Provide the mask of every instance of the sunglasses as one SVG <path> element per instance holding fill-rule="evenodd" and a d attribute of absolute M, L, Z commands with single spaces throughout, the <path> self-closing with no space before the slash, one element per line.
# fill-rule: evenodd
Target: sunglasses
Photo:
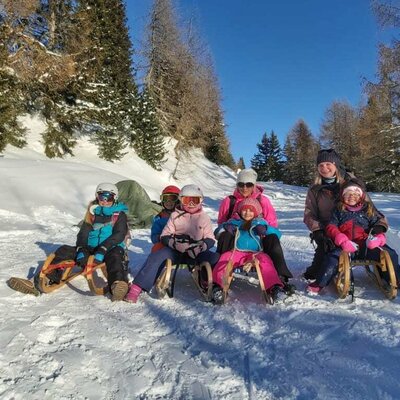
<path fill-rule="evenodd" d="M 193 197 L 190 196 L 186 197 L 181 197 L 181 203 L 185 206 L 192 205 L 190 206 L 195 206 L 201 203 L 201 197 Z"/>
<path fill-rule="evenodd" d="M 343 194 L 344 199 L 345 198 L 354 197 L 358 198 L 363 196 L 359 193 L 357 192 L 353 192 L 349 191 Z"/>
<path fill-rule="evenodd" d="M 162 203 L 170 201 L 171 202 L 178 202 L 178 195 L 174 194 L 162 194 L 160 197 Z"/>
<path fill-rule="evenodd" d="M 99 192 L 101 193 L 97 193 L 97 197 L 98 201 L 104 201 L 109 202 L 114 201 L 115 197 L 115 194 L 110 192 Z"/>
<path fill-rule="evenodd" d="M 249 188 L 254 187 L 254 183 L 250 182 L 245 182 L 247 183 L 242 182 L 238 182 L 237 185 L 237 187 L 242 188 L 247 187 L 245 188 Z"/>

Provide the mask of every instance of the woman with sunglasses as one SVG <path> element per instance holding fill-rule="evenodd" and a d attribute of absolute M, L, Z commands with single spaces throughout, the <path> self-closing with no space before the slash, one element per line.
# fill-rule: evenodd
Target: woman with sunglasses
<path fill-rule="evenodd" d="M 239 219 L 238 211 L 238 204 L 246 198 L 253 198 L 258 200 L 261 206 L 262 212 L 261 216 L 271 227 L 278 228 L 278 223 L 275 210 L 268 197 L 263 194 L 264 188 L 256 184 L 257 178 L 257 173 L 252 169 L 244 169 L 237 175 L 237 184 L 233 194 L 222 200 L 219 208 L 218 225 L 225 223 L 231 218 Z M 287 284 L 289 279 L 294 277 L 287 266 L 279 238 L 276 234 L 268 234 L 262 237 L 263 250 L 272 260 L 280 278 L 285 285 L 286 292 L 293 292 L 293 287 Z M 233 249 L 234 245 L 234 237 L 231 232 L 223 231 L 218 235 L 218 241 L 217 252 L 221 254 Z"/>
<path fill-rule="evenodd" d="M 209 250 L 214 246 L 215 241 L 210 218 L 204 211 L 202 207 L 203 198 L 203 194 L 200 188 L 195 185 L 186 185 L 181 190 L 179 196 L 180 203 L 170 217 L 166 225 L 161 234 L 160 240 L 166 247 L 150 254 L 145 263 L 135 277 L 125 300 L 129 302 L 136 303 L 140 294 L 143 290 L 147 292 L 151 290 L 164 267 L 167 259 L 171 259 L 173 264 L 187 264 L 192 265 L 196 262 L 200 263 L 205 261 L 209 262 L 211 266 L 215 265 L 220 255 Z"/>
<path fill-rule="evenodd" d="M 339 155 L 334 149 L 323 149 L 318 152 L 316 161 L 317 169 L 316 177 L 314 183 L 308 190 L 305 203 L 304 218 L 303 220 L 311 232 L 310 237 L 316 244 L 315 252 L 311 266 L 308 267 L 303 275 L 306 280 L 310 281 L 314 281 L 317 277 L 326 253 L 336 248 L 335 245 L 329 237 L 325 234 L 325 229 L 329 222 L 332 214 L 339 200 L 340 190 L 340 185 L 354 177 L 354 175 L 348 173 L 342 165 Z M 378 222 L 373 229 L 373 234 L 384 233 L 387 229 L 388 225 L 385 217 L 382 215 Z"/>
<path fill-rule="evenodd" d="M 52 262 L 53 265 L 69 260 L 75 260 L 78 266 L 85 268 L 90 255 L 94 255 L 94 262 L 98 264 L 105 262 L 107 271 L 107 278 L 112 301 L 123 300 L 128 290 L 128 283 L 126 253 L 126 240 L 129 235 L 126 213 L 128 209 L 124 203 L 118 201 L 118 188 L 112 183 L 102 183 L 97 186 L 95 193 L 95 200 L 90 202 L 82 225 L 77 235 L 76 246 L 63 245 L 55 251 L 55 257 Z M 9 286 L 18 291 L 38 295 L 39 291 L 31 281 L 10 277 Z M 56 284 L 60 283 L 63 272 L 63 269 L 54 269 L 47 276 L 51 283 Z"/>
<path fill-rule="evenodd" d="M 151 240 L 154 245 L 152 248 L 151 252 L 156 251 L 163 247 L 164 247 L 160 240 L 160 235 L 173 211 L 179 203 L 179 197 L 180 189 L 174 185 L 170 185 L 164 188 L 160 196 L 161 204 L 163 208 L 158 215 L 154 217 L 151 229 Z"/>

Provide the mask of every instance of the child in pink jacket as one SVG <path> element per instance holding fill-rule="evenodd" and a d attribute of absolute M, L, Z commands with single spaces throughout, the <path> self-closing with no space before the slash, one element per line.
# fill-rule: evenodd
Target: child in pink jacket
<path fill-rule="evenodd" d="M 223 280 L 227 265 L 231 259 L 233 263 L 233 267 L 242 266 L 255 258 L 259 261 L 262 277 L 265 287 L 275 301 L 279 297 L 280 293 L 285 293 L 282 289 L 283 285 L 281 281 L 270 257 L 262 251 L 262 236 L 273 233 L 280 237 L 280 233 L 278 229 L 267 224 L 265 220 L 257 217 L 262 213 L 262 208 L 259 202 L 254 198 L 249 197 L 241 201 L 238 205 L 237 209 L 240 219 L 231 219 L 219 228 L 232 233 L 235 237 L 235 245 L 233 250 L 223 253 L 213 270 L 213 281 L 215 285 L 213 289 L 213 301 L 216 303 L 221 303 L 223 294 L 222 292 Z"/>
<path fill-rule="evenodd" d="M 143 289 L 148 292 L 151 290 L 164 267 L 167 259 L 171 259 L 173 264 L 180 264 L 180 263 L 192 265 L 196 262 L 200 263 L 205 261 L 209 262 L 212 267 L 218 261 L 219 255 L 208 250 L 214 246 L 215 239 L 210 218 L 202 209 L 203 194 L 200 188 L 195 185 L 186 185 L 181 190 L 179 196 L 180 204 L 171 215 L 160 236 L 161 241 L 166 247 L 161 249 L 154 253 L 150 254 L 145 263 L 136 276 L 125 299 L 126 301 L 135 303 Z"/>

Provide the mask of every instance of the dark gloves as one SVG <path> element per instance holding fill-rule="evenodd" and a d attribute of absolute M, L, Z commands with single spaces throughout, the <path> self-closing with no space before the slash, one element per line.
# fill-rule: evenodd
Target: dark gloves
<path fill-rule="evenodd" d="M 204 241 L 200 240 L 200 241 L 194 244 L 190 245 L 190 246 L 187 251 L 188 256 L 193 259 L 194 259 L 198 256 L 197 255 L 206 250 L 207 250 L 207 245 Z"/>
<path fill-rule="evenodd" d="M 224 226 L 225 231 L 229 232 L 230 234 L 235 235 L 236 230 L 237 228 L 234 224 L 226 223 Z"/>
<path fill-rule="evenodd" d="M 380 225 L 374 225 L 371 230 L 369 234 L 376 235 L 387 232 L 386 231 L 386 228 L 384 226 Z"/>
<path fill-rule="evenodd" d="M 190 238 L 188 235 L 174 235 L 170 236 L 167 243 L 168 247 L 169 247 L 181 253 L 183 253 L 187 251 L 190 246 L 189 242 Z"/>
<path fill-rule="evenodd" d="M 75 259 L 76 263 L 79 267 L 83 268 L 86 266 L 90 253 L 89 249 L 85 247 L 78 247 L 76 251 L 76 255 Z"/>
<path fill-rule="evenodd" d="M 319 246 L 324 244 L 326 238 L 324 232 L 324 230 L 320 229 L 322 230 L 316 230 L 311 233 L 311 237 L 317 244 Z"/>
<path fill-rule="evenodd" d="M 265 236 L 267 231 L 267 226 L 259 224 L 255 226 L 254 231 L 258 236 Z"/>
<path fill-rule="evenodd" d="M 98 246 L 94 251 L 94 264 L 99 264 L 103 263 L 105 255 L 107 251 L 107 249 L 103 246 Z"/>

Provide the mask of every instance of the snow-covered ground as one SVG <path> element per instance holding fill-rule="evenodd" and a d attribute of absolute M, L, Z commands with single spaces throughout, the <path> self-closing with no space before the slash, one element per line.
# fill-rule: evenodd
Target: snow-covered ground
<path fill-rule="evenodd" d="M 76 150 L 76 157 L 63 160 L 48 160 L 43 156 L 38 134 L 42 126 L 36 118 L 25 121 L 31 129 L 28 148 L 21 150 L 9 147 L 0 158 L 0 180 L 2 187 L 0 198 L 0 312 L 2 316 L 0 331 L 0 399 L 7 399 L 256 399 L 400 399 L 400 311 L 399 300 L 387 301 L 362 270 L 356 270 L 356 299 L 353 303 L 338 300 L 333 289 L 329 288 L 322 296 L 312 297 L 304 293 L 305 283 L 299 278 L 314 253 L 302 217 L 306 189 L 275 183 L 265 184 L 265 190 L 278 212 L 284 250 L 298 290 L 285 304 L 266 306 L 261 299 L 258 287 L 241 280 L 234 281 L 228 305 L 218 307 L 202 302 L 187 271 L 179 271 L 174 299 L 159 300 L 154 296 L 143 295 L 138 304 L 112 303 L 108 298 L 92 296 L 83 277 L 79 277 L 57 292 L 37 298 L 12 291 L 5 283 L 10 276 L 32 277 L 47 255 L 61 244 L 74 244 L 77 231 L 76 223 L 80 220 L 97 184 L 102 181 L 137 180 L 154 200 L 166 184 L 196 183 L 204 189 L 206 210 L 215 223 L 219 201 L 233 190 L 235 182 L 232 172 L 218 167 L 204 159 L 199 152 L 194 152 L 180 164 L 177 182 L 170 177 L 176 163 L 172 153 L 162 172 L 154 171 L 132 153 L 114 164 L 97 159 L 91 143 L 82 138 Z M 399 195 L 373 194 L 374 201 L 387 216 L 391 225 L 388 237 L 391 246 L 400 251 L 400 230 Z M 132 231 L 133 240 L 129 252 L 131 269 L 134 274 L 150 251 L 149 229 Z"/>

